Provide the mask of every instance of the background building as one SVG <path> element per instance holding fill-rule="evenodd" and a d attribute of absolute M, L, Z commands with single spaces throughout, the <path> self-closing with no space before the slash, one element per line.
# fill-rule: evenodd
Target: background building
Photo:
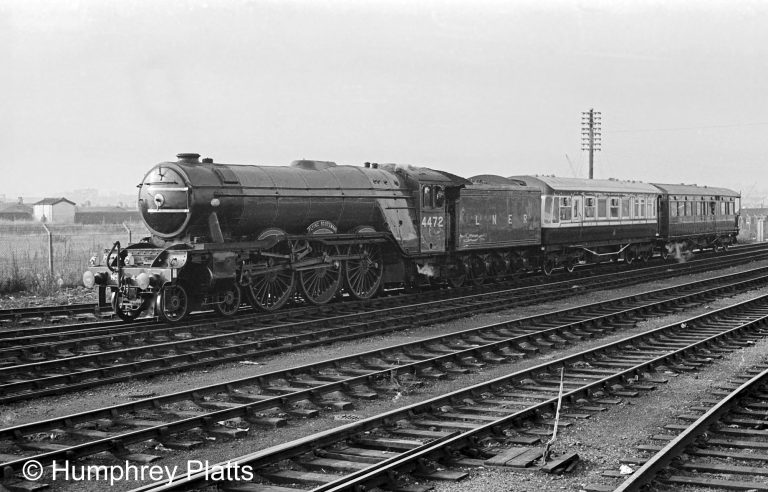
<path fill-rule="evenodd" d="M 75 215 L 75 203 L 63 197 L 61 198 L 47 198 L 35 203 L 33 212 L 35 220 L 48 223 L 74 223 Z"/>
<path fill-rule="evenodd" d="M 768 232 L 766 229 L 768 213 L 768 208 L 743 208 L 740 212 L 740 236 L 748 240 L 762 242 L 768 240 Z"/>

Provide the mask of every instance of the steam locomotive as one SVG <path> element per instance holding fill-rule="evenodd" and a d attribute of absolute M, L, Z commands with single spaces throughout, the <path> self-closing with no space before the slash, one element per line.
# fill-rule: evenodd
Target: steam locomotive
<path fill-rule="evenodd" d="M 656 185 L 638 182 L 573 179 L 539 176 L 504 177 L 484 174 L 467 179 L 443 171 L 395 164 L 342 166 L 327 161 L 299 160 L 288 166 L 253 166 L 221 164 L 195 154 L 178 154 L 176 162 L 163 162 L 150 169 L 139 185 L 138 208 L 151 236 L 123 248 L 118 242 L 100 258 L 95 255 L 83 277 L 85 286 L 110 289 L 112 306 L 120 318 L 128 322 L 150 309 L 168 321 L 177 322 L 196 309 L 211 308 L 225 316 L 233 315 L 246 299 L 258 310 L 275 311 L 293 299 L 320 306 L 344 294 L 356 299 L 369 299 L 388 286 L 483 283 L 538 270 L 549 276 L 556 267 L 572 271 L 577 264 L 615 260 L 646 261 L 658 251 L 665 259 L 673 248 L 727 248 L 737 238 L 739 195 L 731 190 L 691 185 Z"/>

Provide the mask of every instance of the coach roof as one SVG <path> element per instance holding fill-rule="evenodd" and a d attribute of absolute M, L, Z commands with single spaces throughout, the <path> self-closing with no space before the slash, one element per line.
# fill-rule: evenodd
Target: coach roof
<path fill-rule="evenodd" d="M 694 195 L 698 196 L 702 195 L 709 196 L 720 196 L 739 197 L 740 194 L 732 190 L 724 188 L 681 184 L 660 184 L 654 183 L 654 185 L 666 193 L 672 195 Z"/>
<path fill-rule="evenodd" d="M 550 194 L 560 192 L 612 193 L 615 194 L 630 194 L 634 193 L 655 194 L 659 194 L 659 189 L 648 183 L 628 181 L 594 179 L 570 178 L 566 178 L 550 176 L 513 176 L 509 179 L 523 180 L 528 186 L 537 186 L 541 189 L 543 193 Z"/>

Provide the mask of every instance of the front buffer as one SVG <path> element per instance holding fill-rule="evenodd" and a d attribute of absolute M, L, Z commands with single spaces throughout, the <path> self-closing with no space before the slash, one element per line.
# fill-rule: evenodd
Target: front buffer
<path fill-rule="evenodd" d="M 116 242 L 110 251 L 106 251 L 101 261 L 96 255 L 90 259 L 91 266 L 83 275 L 83 284 L 90 289 L 96 286 L 110 288 L 111 306 L 118 317 L 125 321 L 132 321 L 147 310 L 169 321 L 178 321 L 187 315 L 194 306 L 186 288 L 178 281 L 182 269 L 187 263 L 188 252 L 185 246 L 179 245 L 168 248 L 157 248 L 147 244 L 140 243 L 121 248 L 120 243 Z"/>

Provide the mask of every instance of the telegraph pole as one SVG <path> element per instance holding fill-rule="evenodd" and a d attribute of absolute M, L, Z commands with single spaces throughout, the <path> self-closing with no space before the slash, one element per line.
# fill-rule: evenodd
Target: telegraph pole
<path fill-rule="evenodd" d="M 587 112 L 582 112 L 582 150 L 589 151 L 589 179 L 593 179 L 594 151 L 601 151 L 601 112 L 597 112 L 591 109 Z"/>

